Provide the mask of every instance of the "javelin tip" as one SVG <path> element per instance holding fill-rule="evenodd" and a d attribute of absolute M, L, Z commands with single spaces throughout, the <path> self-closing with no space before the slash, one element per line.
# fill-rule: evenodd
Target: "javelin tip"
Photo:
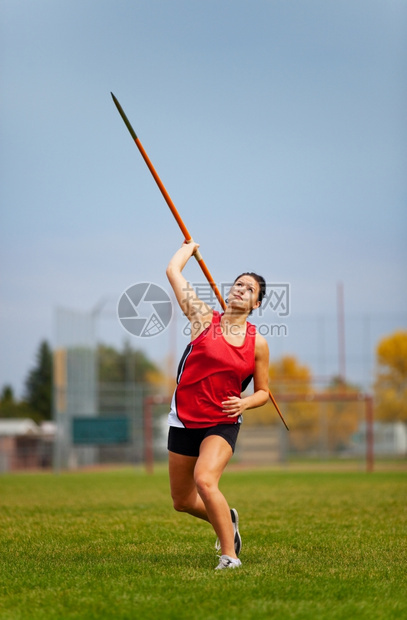
<path fill-rule="evenodd" d="M 111 91 L 111 95 L 117 109 L 128 129 L 134 140 L 137 141 L 137 136 L 121 106 L 119 102 L 113 93 Z"/>
<path fill-rule="evenodd" d="M 113 93 L 114 92 L 111 92 L 111 96 L 116 106 L 119 111 L 121 110 L 121 106 L 120 106 L 119 102 Z"/>

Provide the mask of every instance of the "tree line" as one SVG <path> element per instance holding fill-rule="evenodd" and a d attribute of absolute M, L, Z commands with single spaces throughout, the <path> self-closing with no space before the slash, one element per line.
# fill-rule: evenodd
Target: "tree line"
<path fill-rule="evenodd" d="M 407 422 L 407 331 L 400 330 L 381 340 L 376 348 L 376 376 L 373 388 L 375 419 L 379 420 Z M 37 422 L 52 419 L 53 354 L 50 345 L 44 340 L 40 344 L 36 354 L 35 366 L 29 371 L 24 384 L 24 391 L 22 399 L 16 399 L 11 385 L 4 385 L 0 394 L 0 418 L 31 418 Z M 126 342 L 120 351 L 113 347 L 100 344 L 97 349 L 98 379 L 101 383 L 131 381 L 157 386 L 168 385 L 168 377 L 140 350 L 134 350 Z M 311 370 L 293 356 L 287 355 L 278 360 L 271 362 L 269 372 L 271 390 L 278 400 L 278 393 L 303 394 L 315 392 Z M 315 426 L 316 408 L 313 402 L 298 402 L 287 405 L 288 415 L 291 429 L 311 429 Z M 328 415 L 333 422 L 341 417 L 344 435 L 354 424 L 354 413 L 350 405 L 345 403 L 341 405 L 338 397 L 338 402 L 327 407 Z M 360 388 L 334 376 L 324 390 L 332 394 L 352 391 L 356 394 Z M 269 403 L 262 408 L 245 417 L 245 421 L 259 423 L 269 423 L 275 416 L 270 412 L 273 404 Z"/>
<path fill-rule="evenodd" d="M 29 372 L 24 383 L 24 391 L 21 399 L 16 399 L 12 385 L 4 385 L 0 394 L 0 418 L 30 418 L 37 422 L 45 420 L 51 420 L 53 416 L 53 352 L 48 342 L 44 340 L 40 344 L 37 351 L 34 366 Z M 157 365 L 148 358 L 143 351 L 132 349 L 126 342 L 122 350 L 118 350 L 113 347 L 100 344 L 97 349 L 98 378 L 100 382 L 125 382 L 131 380 L 135 382 L 154 385 L 163 381 L 162 374 Z"/>

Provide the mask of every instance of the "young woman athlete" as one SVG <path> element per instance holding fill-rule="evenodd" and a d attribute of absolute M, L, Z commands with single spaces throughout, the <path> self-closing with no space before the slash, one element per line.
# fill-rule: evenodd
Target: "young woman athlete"
<path fill-rule="evenodd" d="M 236 279 L 229 293 L 225 312 L 220 315 L 200 299 L 182 274 L 185 265 L 200 246 L 192 241 L 182 245 L 169 262 L 166 273 L 181 309 L 190 321 L 191 341 L 185 351 L 178 368 L 177 385 L 173 396 L 169 418 L 169 435 L 168 439 L 170 487 L 175 510 L 187 513 L 210 522 L 218 538 L 217 547 L 221 552 L 218 569 L 235 568 L 241 565 L 238 555 L 241 547 L 237 510 L 230 508 L 218 486 L 221 475 L 233 454 L 243 412 L 247 409 L 258 407 L 266 403 L 269 397 L 268 384 L 269 352 L 267 342 L 246 319 L 260 304 L 265 292 L 265 283 L 262 277 L 252 273 L 244 273 Z M 242 398 L 241 393 L 253 377 L 255 392 Z"/>

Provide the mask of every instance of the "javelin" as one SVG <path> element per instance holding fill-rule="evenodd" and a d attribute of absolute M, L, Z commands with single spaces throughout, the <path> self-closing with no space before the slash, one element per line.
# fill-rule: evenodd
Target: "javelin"
<path fill-rule="evenodd" d="M 172 200 L 158 175 L 147 154 L 116 97 L 111 93 L 112 98 L 118 111 L 142 156 L 157 184 L 172 213 L 182 232 L 187 243 L 191 242 L 192 238 Z M 211 275 L 198 249 L 194 254 L 199 265 L 215 294 L 223 310 L 226 310 L 226 304 Z M 277 411 L 287 430 L 289 429 L 273 396 L 269 389 L 269 395 Z"/>

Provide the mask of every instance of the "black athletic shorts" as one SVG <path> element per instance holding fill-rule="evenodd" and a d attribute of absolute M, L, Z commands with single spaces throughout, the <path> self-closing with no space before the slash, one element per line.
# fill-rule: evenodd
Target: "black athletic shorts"
<path fill-rule="evenodd" d="M 205 428 L 194 429 L 182 428 L 170 426 L 168 437 L 168 450 L 175 453 L 187 456 L 198 457 L 202 441 L 207 437 L 213 435 L 217 435 L 223 437 L 229 444 L 234 452 L 237 439 L 240 428 L 240 423 L 235 424 L 223 424 Z"/>

